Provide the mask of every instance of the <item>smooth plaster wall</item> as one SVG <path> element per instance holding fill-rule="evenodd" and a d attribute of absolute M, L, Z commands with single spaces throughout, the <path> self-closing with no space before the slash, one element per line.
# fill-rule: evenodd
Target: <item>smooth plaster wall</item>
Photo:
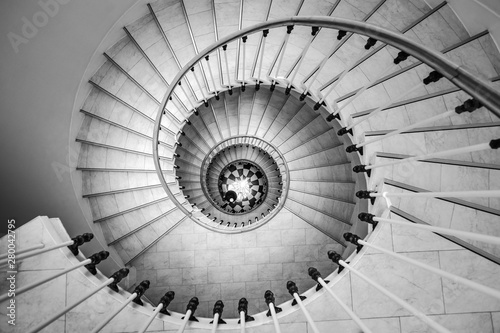
<path fill-rule="evenodd" d="M 23 1 L 9 0 L 0 2 L 0 74 L 0 147 L 2 155 L 1 225 L 0 232 L 5 232 L 7 218 L 16 218 L 18 226 L 39 215 L 57 216 L 66 221 L 65 226 L 71 236 L 90 231 L 80 204 L 80 199 L 76 194 L 68 170 L 71 160 L 76 161 L 77 153 L 70 153 L 71 138 L 70 131 L 72 116 L 85 96 L 75 99 L 95 51 L 111 28 L 137 0 L 77 1 L 60 0 L 59 10 L 43 22 L 42 6 L 36 1 Z M 12 32 L 24 38 L 22 31 L 25 21 L 33 22 L 33 15 L 41 23 L 37 33 L 28 38 L 26 43 L 20 44 L 17 54 L 9 41 L 8 33 Z M 53 166 L 62 168 L 59 177 Z M 89 255 L 97 249 L 89 249 L 85 252 Z"/>
<path fill-rule="evenodd" d="M 448 0 L 451 7 L 462 23 L 471 35 L 479 32 L 488 29 L 498 48 L 500 48 L 500 1 L 496 0 Z"/>

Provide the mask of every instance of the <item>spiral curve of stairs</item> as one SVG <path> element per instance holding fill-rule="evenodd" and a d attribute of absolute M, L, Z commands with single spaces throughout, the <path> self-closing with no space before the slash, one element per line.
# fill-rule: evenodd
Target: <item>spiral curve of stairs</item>
<path fill-rule="evenodd" d="M 212 92 L 206 106 L 198 106 L 196 114 L 185 106 L 190 104 L 182 98 L 172 100 L 162 121 L 159 142 L 160 164 L 174 197 L 193 213 L 217 217 L 212 230 L 194 222 L 175 205 L 162 188 L 153 163 L 152 144 L 154 120 L 169 83 L 184 64 L 201 50 L 229 33 L 266 20 L 289 16 L 331 16 L 362 20 L 404 33 L 423 44 L 444 53 L 453 60 L 472 69 L 497 87 L 500 71 L 500 56 L 488 33 L 469 36 L 445 2 L 434 1 L 432 6 L 421 0 L 256 1 L 158 0 L 148 5 L 149 14 L 124 27 L 124 37 L 106 52 L 103 64 L 89 82 L 92 89 L 80 111 L 86 116 L 76 139 L 81 145 L 78 169 L 82 171 L 84 198 L 88 198 L 96 228 L 101 229 L 114 256 L 137 270 L 137 281 L 149 279 L 153 286 L 145 294 L 155 304 L 168 287 L 176 291 L 176 300 L 170 305 L 173 311 L 183 312 L 186 302 L 194 295 L 201 299 L 198 315 L 210 317 L 213 302 L 224 298 L 226 317 L 236 317 L 237 300 L 244 296 L 249 300 L 251 313 L 267 309 L 261 294 L 267 289 L 276 290 L 277 305 L 291 298 L 283 287 L 287 280 L 294 280 L 302 291 L 314 287 L 314 282 L 302 274 L 311 265 L 327 275 L 336 269 L 324 254 L 329 250 L 347 254 L 354 250 L 341 238 L 345 231 L 361 229 L 357 217 L 362 202 L 354 196 L 357 190 L 367 188 L 366 177 L 352 172 L 352 167 L 367 157 L 391 161 L 424 152 L 431 152 L 479 143 L 500 135 L 499 119 L 483 108 L 465 117 L 454 116 L 374 145 L 362 156 L 344 151 L 359 137 L 338 136 L 340 122 L 327 120 L 327 109 L 314 110 L 315 101 L 310 97 L 300 102 L 300 91 L 285 92 L 279 85 L 272 91 L 266 82 L 257 90 L 249 83 L 244 91 L 236 78 L 231 78 L 232 94 L 228 90 L 226 69 L 215 53 L 209 59 L 217 87 L 213 87 L 206 67 L 196 67 L 183 84 L 191 100 L 199 100 L 205 91 Z M 287 182 L 281 193 L 276 186 L 278 173 L 264 151 L 236 144 L 224 152 L 213 177 L 231 162 L 243 159 L 255 162 L 268 172 L 269 194 L 260 209 L 237 218 L 215 208 L 201 187 L 202 164 L 208 153 L 221 142 L 228 139 L 241 140 L 248 137 L 257 138 L 272 145 L 284 158 Z M 432 162 L 422 162 L 411 170 L 394 167 L 370 180 L 372 184 L 384 179 L 394 191 L 455 189 L 453 181 L 459 178 L 460 189 L 471 190 L 498 188 L 500 157 L 497 152 L 485 151 Z M 449 82 L 441 81 L 416 91 L 356 128 L 360 136 L 370 138 L 435 115 L 463 103 L 469 97 Z M 435 225 L 458 224 L 464 229 L 497 231 L 492 225 L 499 218 L 500 203 L 497 199 L 470 199 L 470 205 L 433 199 L 395 200 L 392 204 L 402 211 Z M 407 63 L 396 66 L 384 80 L 377 81 L 357 100 L 343 109 L 342 118 L 356 118 L 397 96 L 422 80 L 431 69 L 411 58 Z M 386 47 L 372 54 L 354 68 L 336 88 L 327 103 L 341 107 L 360 85 L 371 81 L 398 54 L 396 49 Z M 312 86 L 319 90 L 336 74 L 341 72 L 362 46 L 363 39 L 351 37 L 338 48 Z M 296 88 L 328 50 L 328 42 L 335 39 L 337 30 L 321 29 L 309 51 L 315 62 L 305 63 L 296 77 Z M 288 51 L 291 55 L 283 60 L 281 76 L 291 68 L 311 30 L 298 26 L 291 36 Z M 282 196 L 283 207 L 259 228 L 245 232 L 225 232 L 229 228 L 242 231 L 241 222 L 264 218 Z M 269 35 L 263 71 L 270 72 L 284 31 Z M 239 75 L 252 76 L 252 64 L 259 40 L 248 38 L 246 68 L 239 68 Z M 228 45 L 229 72 L 234 74 L 240 56 L 235 43 Z M 471 242 L 475 246 L 495 257 L 500 255 L 498 249 Z"/>

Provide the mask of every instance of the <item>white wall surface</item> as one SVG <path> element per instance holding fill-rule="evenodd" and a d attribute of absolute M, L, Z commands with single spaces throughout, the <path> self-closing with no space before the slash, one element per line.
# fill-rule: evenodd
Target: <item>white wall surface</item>
<path fill-rule="evenodd" d="M 19 225 L 39 215 L 58 216 L 65 220 L 66 228 L 71 236 L 90 231 L 81 207 L 70 177 L 69 166 L 75 164 L 77 154 L 70 152 L 70 130 L 72 115 L 81 103 L 76 100 L 77 92 L 93 55 L 112 26 L 137 0 L 98 0 L 78 1 L 58 0 L 22 1 L 8 0 L 0 2 L 0 141 L 2 166 L 0 199 L 1 227 L 6 229 L 6 218 L 15 218 Z M 41 4 L 52 3 L 45 12 Z M 17 43 L 11 40 L 22 41 Z"/>
<path fill-rule="evenodd" d="M 497 46 L 500 47 L 500 1 L 496 0 L 448 0 L 449 4 L 461 21 L 471 35 L 482 31 L 486 29 L 489 30 Z"/>

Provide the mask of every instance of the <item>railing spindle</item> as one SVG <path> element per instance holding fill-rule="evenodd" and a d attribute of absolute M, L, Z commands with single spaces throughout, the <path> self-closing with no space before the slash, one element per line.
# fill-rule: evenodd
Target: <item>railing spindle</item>
<path fill-rule="evenodd" d="M 444 197 L 459 198 L 466 198 L 489 197 L 500 197 L 500 190 L 484 190 L 482 191 L 454 191 L 432 192 L 400 192 L 402 193 L 394 192 L 383 192 L 379 193 L 367 191 L 360 191 L 356 194 L 358 197 L 362 197 L 369 196 L 370 198 L 383 197 L 397 197 L 428 198 L 440 198 Z"/>
<path fill-rule="evenodd" d="M 357 236 L 350 233 L 343 234 L 345 239 L 355 245 L 367 246 L 381 252 L 391 256 L 397 259 L 421 268 L 458 283 L 490 296 L 500 299 L 500 291 L 483 285 L 437 268 L 431 266 L 405 256 L 399 254 L 392 251 L 387 250 L 374 244 L 371 244 L 361 239 Z"/>
<path fill-rule="evenodd" d="M 281 52 L 279 56 L 275 77 L 277 78 L 279 77 L 279 73 L 284 55 L 287 47 L 290 35 L 294 27 L 293 25 L 289 25 L 288 27 L 287 25 L 287 30 L 285 35 L 281 44 L 282 45 Z M 272 82 L 272 86 L 275 86 L 277 80 L 273 79 Z"/>
<path fill-rule="evenodd" d="M 138 332 L 139 333 L 144 333 L 150 325 L 157 315 L 159 313 L 165 314 L 166 315 L 170 315 L 167 309 L 168 306 L 174 298 L 176 294 L 172 291 L 168 291 L 161 299 L 158 305 L 153 312 L 153 313 L 145 324 Z"/>
<path fill-rule="evenodd" d="M 315 36 L 319 30 L 319 27 L 317 27 L 313 26 L 312 29 L 311 36 L 310 38 L 302 50 L 302 51 L 299 57 L 299 61 L 292 76 L 287 85 L 285 92 L 285 94 L 289 94 L 296 76 L 299 71 L 305 57 L 305 55 L 309 49 L 311 44 L 315 37 Z"/>
<path fill-rule="evenodd" d="M 215 333 L 217 330 L 217 326 L 220 324 L 226 324 L 226 322 L 221 318 L 222 316 L 224 306 L 223 301 L 219 300 L 214 304 L 213 313 L 214 317 L 213 317 L 211 333 Z"/>
<path fill-rule="evenodd" d="M 292 302 L 292 306 L 298 304 L 303 313 L 306 318 L 307 322 L 311 325 L 311 328 L 314 333 L 319 333 L 319 331 L 313 319 L 307 310 L 302 302 L 302 300 L 306 299 L 306 297 L 304 296 L 300 296 L 298 292 L 298 289 L 296 285 L 293 281 L 288 281 L 287 284 L 287 288 L 290 294 L 294 297 L 294 301 Z"/>
<path fill-rule="evenodd" d="M 191 70 L 193 74 L 193 75 L 202 95 L 203 100 L 205 104 L 205 106 L 208 106 L 208 97 L 206 96 L 202 86 L 195 72 L 194 67 L 192 67 Z M 200 66 L 201 68 L 201 64 L 199 64 Z"/>
<path fill-rule="evenodd" d="M 366 45 L 364 49 L 360 51 L 360 52 L 343 71 L 338 79 L 333 83 L 330 86 L 323 96 L 317 104 L 318 105 L 320 106 L 340 82 L 349 72 L 353 67 L 355 67 L 360 58 L 369 50 L 371 46 L 375 44 L 376 40 L 372 38 L 369 38 Z"/>
<path fill-rule="evenodd" d="M 498 149 L 500 146 L 500 139 L 496 139 L 489 142 L 465 147 L 438 152 L 414 156 L 395 161 L 370 165 L 359 165 L 354 167 L 353 170 L 355 172 L 366 172 L 374 169 L 383 167 L 396 165 L 409 162 L 418 161 L 426 159 L 438 158 L 468 153 L 485 150 L 494 149 Z"/>
<path fill-rule="evenodd" d="M 267 38 L 266 38 L 269 32 L 269 29 L 265 29 L 267 30 L 263 30 L 262 46 L 261 49 L 260 56 L 258 73 L 256 83 L 256 90 L 260 89 L 260 85 L 261 81 L 260 81 L 262 69 L 264 55 L 266 42 Z"/>
<path fill-rule="evenodd" d="M 229 94 L 232 95 L 232 87 L 230 77 L 229 68 L 229 64 L 227 56 L 227 44 L 226 44 L 222 46 L 222 47 L 224 55 L 226 71 L 227 75 L 227 84 L 229 88 Z"/>
<path fill-rule="evenodd" d="M 436 116 L 419 121 L 404 127 L 397 130 L 392 131 L 384 135 L 366 141 L 362 143 L 356 144 L 351 146 L 346 149 L 346 152 L 363 151 L 359 149 L 365 146 L 394 136 L 422 126 L 428 124 L 450 117 L 456 114 L 460 114 L 466 112 L 470 113 L 478 109 L 482 105 L 474 99 L 469 99 L 461 105 L 456 107 L 454 110 L 450 110 Z"/>
<path fill-rule="evenodd" d="M 243 36 L 242 39 L 243 47 L 242 45 L 243 50 L 242 63 L 242 91 L 245 91 L 246 81 L 245 82 L 246 65 L 245 67 L 246 59 L 246 42 L 248 37 L 247 36 Z"/>
<path fill-rule="evenodd" d="M 114 278 L 110 278 L 104 282 L 96 288 L 81 298 L 70 305 L 66 307 L 62 310 L 58 312 L 53 315 L 48 319 L 31 329 L 28 333 L 33 333 L 38 332 L 55 321 L 60 317 L 65 314 L 78 305 L 111 283 L 114 282 Z"/>
<path fill-rule="evenodd" d="M 269 290 L 268 289 L 265 293 L 264 298 L 265 296 L 265 301 L 269 308 L 269 310 L 266 315 L 268 317 L 272 317 L 275 330 L 276 333 L 281 333 L 279 322 L 277 317 L 277 313 L 281 312 L 283 310 L 281 308 L 277 307 L 274 305 L 275 299 L 274 294 Z"/>
<path fill-rule="evenodd" d="M 306 77 L 305 81 L 301 82 L 304 84 L 307 80 L 308 76 L 309 78 L 309 82 L 306 87 L 306 88 L 300 97 L 300 100 L 304 100 L 310 90 L 312 86 L 312 85 L 323 68 L 326 64 L 328 60 L 333 53 L 343 36 L 339 30 L 339 33 L 337 39 L 330 49 L 328 53 L 324 56 L 318 67 L 314 70 L 314 74 L 308 74 Z M 319 104 L 316 109 L 316 105 L 315 104 L 314 110 L 318 110 L 319 108 Z"/>
<path fill-rule="evenodd" d="M 41 243 L 38 244 L 24 249 L 16 250 L 15 252 L 16 256 L 20 255 L 20 254 L 35 250 L 44 248 L 45 246 L 45 244 Z M 6 253 L 0 254 L 0 259 L 7 258 L 9 254 L 8 252 Z"/>
<path fill-rule="evenodd" d="M 401 101 L 405 97 L 428 84 L 439 81 L 443 77 L 438 71 L 433 71 L 429 73 L 428 77 L 424 78 L 422 83 L 414 86 L 398 96 L 394 101 L 390 99 L 380 107 L 354 122 L 350 125 L 339 130 L 337 134 L 342 136 L 348 132 L 352 134 L 352 128 L 369 119 L 376 115 L 393 103 Z"/>
<path fill-rule="evenodd" d="M 197 297 L 192 297 L 190 301 L 188 302 L 187 309 L 185 315 L 182 319 L 183 319 L 181 326 L 177 332 L 178 333 L 183 333 L 187 325 L 188 321 L 198 321 L 198 320 L 194 315 L 198 305 L 199 305 L 199 301 Z"/>
<path fill-rule="evenodd" d="M 105 326 L 129 304 L 133 301 L 133 302 L 142 306 L 143 304 L 140 298 L 150 286 L 150 280 L 144 280 L 135 288 L 134 293 L 132 293 L 120 307 L 111 313 L 92 330 L 92 333 L 96 333 L 100 331 Z"/>
<path fill-rule="evenodd" d="M 417 229 L 424 230 L 437 233 L 466 238 L 492 244 L 500 245 L 500 237 L 491 236 L 482 234 L 452 229 L 428 225 L 420 224 L 409 222 L 404 222 L 396 220 L 384 218 L 377 217 L 372 214 L 366 213 L 360 213 L 358 216 L 360 220 L 371 224 L 375 225 L 379 222 L 402 226 Z"/>
<path fill-rule="evenodd" d="M 248 302 L 246 298 L 241 298 L 239 301 L 238 307 L 238 311 L 240 315 L 240 319 L 238 323 L 240 324 L 241 333 L 245 333 L 245 326 L 246 322 L 254 321 L 255 319 L 251 316 L 248 315 Z M 249 225 L 251 224 L 251 220 L 248 220 Z"/>
<path fill-rule="evenodd" d="M 366 84 L 360 89 L 358 90 L 354 96 L 353 96 L 340 107 L 336 110 L 336 114 L 340 113 L 346 106 L 352 103 L 364 92 L 371 86 L 372 82 L 376 81 L 380 78 L 385 76 L 394 66 L 393 64 L 390 64 L 387 68 L 383 70 L 380 74 L 371 81 Z"/>
<path fill-rule="evenodd" d="M 55 274 L 45 278 L 41 279 L 30 284 L 16 289 L 16 296 L 23 294 L 23 293 L 39 286 L 47 282 L 72 271 L 84 266 L 88 266 L 90 272 L 90 265 L 96 265 L 109 256 L 109 252 L 105 251 L 100 252 L 95 254 L 89 258 L 81 262 L 76 265 L 63 270 Z M 7 293 L 0 296 L 0 302 L 4 301 L 9 297 Z"/>
<path fill-rule="evenodd" d="M 216 99 L 218 96 L 218 91 L 213 74 L 213 73 L 209 60 L 209 55 L 206 55 L 205 58 L 209 72 L 212 83 L 214 87 L 214 92 L 216 96 Z"/>
<path fill-rule="evenodd" d="M 432 320 L 426 315 L 422 312 L 411 305 L 394 294 L 371 279 L 356 269 L 352 267 L 341 259 L 337 259 L 336 263 L 343 267 L 347 269 L 352 273 L 360 278 L 385 295 L 399 305 L 407 310 L 414 315 L 419 319 L 438 332 L 443 333 L 451 333 L 449 330 Z"/>
<path fill-rule="evenodd" d="M 320 272 L 314 267 L 309 267 L 308 272 L 309 276 L 315 281 L 318 282 L 318 286 L 316 288 L 317 291 L 323 288 L 329 293 L 332 297 L 361 329 L 363 333 L 373 333 L 361 320 L 339 297 L 335 294 L 327 284 L 330 281 L 325 281 L 321 276 Z"/>

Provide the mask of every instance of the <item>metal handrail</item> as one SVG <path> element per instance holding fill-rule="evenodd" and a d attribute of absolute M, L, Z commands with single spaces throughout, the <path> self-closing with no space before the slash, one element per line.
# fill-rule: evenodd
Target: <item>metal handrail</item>
<path fill-rule="evenodd" d="M 402 34 L 372 24 L 345 19 L 329 17 L 313 16 L 309 17 L 292 17 L 263 22 L 239 31 L 232 33 L 210 45 L 189 61 L 177 74 L 169 86 L 160 106 L 155 123 L 153 142 L 153 152 L 155 167 L 161 183 L 166 192 L 180 210 L 199 224 L 196 220 L 192 218 L 192 213 L 174 198 L 164 177 L 159 161 L 158 142 L 160 125 L 164 110 L 177 85 L 193 66 L 206 56 L 226 44 L 247 35 L 267 29 L 292 25 L 312 26 L 342 30 L 367 36 L 397 48 L 418 59 L 436 70 L 458 87 L 462 89 L 495 114 L 500 117 L 500 93 L 496 92 L 485 80 L 478 78 L 467 69 L 450 61 L 443 54 L 420 45 Z"/>

